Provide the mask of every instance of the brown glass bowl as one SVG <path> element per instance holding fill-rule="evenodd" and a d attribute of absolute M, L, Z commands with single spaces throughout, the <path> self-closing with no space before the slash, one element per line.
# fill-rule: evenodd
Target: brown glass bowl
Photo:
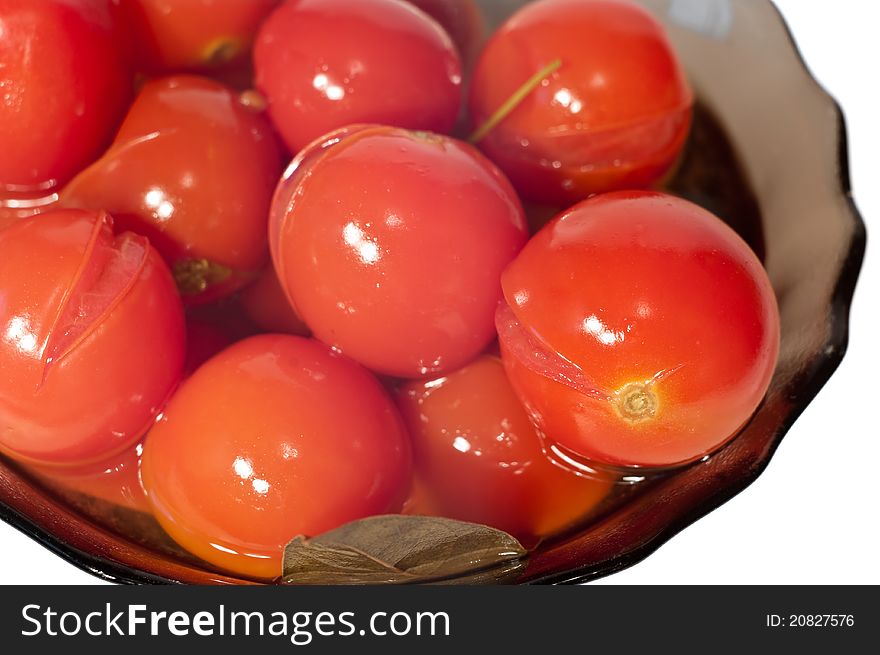
<path fill-rule="evenodd" d="M 850 196 L 844 123 L 838 106 L 806 70 L 783 20 L 769 0 L 643 0 L 666 25 L 687 70 L 698 99 L 693 130 L 682 163 L 665 188 L 705 206 L 729 222 L 750 243 L 765 263 L 780 305 L 782 334 L 780 359 L 765 400 L 744 431 L 709 459 L 643 486 L 630 500 L 616 505 L 591 525 L 538 546 L 518 582 L 565 583 L 585 581 L 620 570 L 642 559 L 669 538 L 745 488 L 763 471 L 784 434 L 838 366 L 846 349 L 849 308 L 865 245 L 865 229 Z M 86 518 L 75 503 L 43 489 L 11 465 L 0 462 L 0 516 L 70 562 L 105 579 L 128 582 L 244 583 L 248 581 L 212 571 L 156 537 L 148 520 L 105 508 L 100 522 Z M 490 30 L 524 0 L 481 0 Z M 125 526 L 127 537 L 112 526 Z"/>

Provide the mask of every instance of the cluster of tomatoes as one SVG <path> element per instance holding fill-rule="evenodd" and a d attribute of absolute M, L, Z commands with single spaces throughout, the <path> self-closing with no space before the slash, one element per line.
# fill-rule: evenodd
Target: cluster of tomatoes
<path fill-rule="evenodd" d="M 43 476 L 152 514 L 181 546 L 215 566 L 261 580 L 278 576 L 283 545 L 297 534 L 314 535 L 367 515 L 395 512 L 430 513 L 493 525 L 526 539 L 550 536 L 588 515 L 608 493 L 616 470 L 683 465 L 703 457 L 731 438 L 749 418 L 765 394 L 777 358 L 779 327 L 774 295 L 761 264 L 745 243 L 719 219 L 689 202 L 651 190 L 673 166 L 690 130 L 692 92 L 662 27 L 649 13 L 625 0 L 540 0 L 524 5 L 483 44 L 481 15 L 472 0 L 0 0 L 0 452 Z M 560 213 L 539 230 L 536 217 L 550 206 Z"/>

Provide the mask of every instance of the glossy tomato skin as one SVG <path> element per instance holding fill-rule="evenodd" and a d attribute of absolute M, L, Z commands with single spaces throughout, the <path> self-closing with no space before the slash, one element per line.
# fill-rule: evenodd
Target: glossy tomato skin
<path fill-rule="evenodd" d="M 280 576 L 283 547 L 297 534 L 315 535 L 364 516 L 396 511 L 401 505 L 411 472 L 410 452 L 400 416 L 382 387 L 366 370 L 316 341 L 285 335 L 264 335 L 242 340 L 205 364 L 183 384 L 146 440 L 141 477 L 158 520 L 182 547 L 219 567 L 250 578 L 269 579 Z"/>
<path fill-rule="evenodd" d="M 4 301 L 0 306 L 0 426 L 0 449 L 18 459 L 44 464 L 76 466 L 111 456 L 140 438 L 180 379 L 184 354 L 184 332 L 182 306 L 166 266 L 145 238 L 127 232 L 114 238 L 109 215 L 75 210 L 54 211 L 19 222 L 0 233 L 0 287 Z"/>
<path fill-rule="evenodd" d="M 290 150 L 296 152 L 329 131 L 354 123 L 381 123 L 415 129 L 447 132 L 455 125 L 461 102 L 461 66 L 459 56 L 449 36 L 433 19 L 401 0 L 294 0 L 283 4 L 273 12 L 260 29 L 254 51 L 257 88 L 268 98 L 270 114 Z"/>
<path fill-rule="evenodd" d="M 107 154 L 80 174 L 61 192 L 61 206 L 105 210 L 112 213 L 120 227 L 146 235 L 169 263 L 186 304 L 196 304 L 219 298 L 247 284 L 264 265 L 268 255 L 265 226 L 272 193 L 281 171 L 281 154 L 272 130 L 264 116 L 241 102 L 237 94 L 217 82 L 196 76 L 175 76 L 148 82 L 139 93 Z"/>
<path fill-rule="evenodd" d="M 506 271 L 502 281 L 506 303 L 499 311 L 497 321 L 504 362 L 516 391 L 547 439 L 595 462 L 626 466 L 673 466 L 707 455 L 736 434 L 761 402 L 775 367 L 779 345 L 779 318 L 773 288 L 760 262 L 744 241 L 718 218 L 690 202 L 663 194 L 633 191 L 600 195 L 567 210 L 536 235 Z"/>
<path fill-rule="evenodd" d="M 120 48 L 119 38 L 109 0 L 42 0 L 0 0 L 0 153 L 0 195 L 6 190 L 27 191 L 52 188 L 66 181 L 97 157 L 110 141 L 133 91 L 133 83 L 129 65 Z"/>
<path fill-rule="evenodd" d="M 660 178 L 673 164 L 686 139 L 691 119 L 692 94 L 682 69 L 660 23 L 644 9 L 628 0 L 541 0 L 525 6 L 497 30 L 481 54 L 475 70 L 469 98 L 470 113 L 474 127 L 481 125 L 527 80 L 557 59 L 562 63 L 480 142 L 480 147 L 501 167 L 524 196 L 534 201 L 567 206 L 594 193 L 620 189 L 648 187 Z"/>
<path fill-rule="evenodd" d="M 423 377 L 458 368 L 478 355 L 494 337 L 493 314 L 501 296 L 499 274 L 521 248 L 528 235 L 519 199 L 502 174 L 473 147 L 448 137 L 387 127 L 362 127 L 343 130 L 304 150 L 293 162 L 275 195 L 270 223 L 270 239 L 278 278 L 296 309 L 315 336 L 379 373 L 401 377 Z"/>
<path fill-rule="evenodd" d="M 140 69 L 152 73 L 172 73 L 186 71 L 207 73 L 218 70 L 245 59 L 261 22 L 281 0 L 126 0 L 123 6 L 136 39 Z"/>
<path fill-rule="evenodd" d="M 586 517 L 610 491 L 611 479 L 586 479 L 553 463 L 543 452 L 541 441 L 507 379 L 500 358 L 483 356 L 459 370 L 429 382 L 408 382 L 398 390 L 398 402 L 412 438 L 416 476 L 422 483 L 419 496 L 408 511 L 419 514 L 425 504 L 428 511 L 461 520 L 490 525 L 528 542 L 552 535 Z"/>

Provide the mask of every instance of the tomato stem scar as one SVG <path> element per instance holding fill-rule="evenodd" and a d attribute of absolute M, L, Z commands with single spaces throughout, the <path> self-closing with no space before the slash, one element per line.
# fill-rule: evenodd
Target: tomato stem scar
<path fill-rule="evenodd" d="M 621 418 L 632 423 L 636 423 L 648 420 L 655 416 L 658 405 L 658 400 L 656 395 L 650 388 L 649 384 L 635 382 L 627 384 L 616 393 L 613 404 Z"/>
<path fill-rule="evenodd" d="M 543 80 L 554 72 L 562 65 L 561 59 L 555 59 L 532 76 L 509 97 L 499 108 L 496 112 L 472 133 L 467 142 L 477 144 L 515 109 Z"/>
<path fill-rule="evenodd" d="M 229 37 L 216 39 L 209 44 L 204 50 L 202 56 L 204 63 L 211 65 L 220 65 L 233 59 L 241 50 L 241 44 L 237 39 Z"/>

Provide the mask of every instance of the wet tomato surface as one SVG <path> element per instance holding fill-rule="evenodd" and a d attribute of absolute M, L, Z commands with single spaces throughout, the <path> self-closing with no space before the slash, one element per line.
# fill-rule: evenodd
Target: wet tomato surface
<path fill-rule="evenodd" d="M 133 91 L 133 78 L 123 51 L 109 0 L 41 0 L 0 0 L 0 153 L 0 197 L 7 191 L 47 190 L 62 184 L 97 157 L 111 140 Z"/>
<path fill-rule="evenodd" d="M 506 179 L 473 147 L 448 137 L 384 127 L 365 127 L 341 131 L 301 153 L 288 170 L 274 199 L 269 236 L 280 281 L 296 310 L 317 337 L 378 372 L 403 377 L 421 377 L 457 368 L 479 354 L 494 337 L 493 315 L 501 294 L 499 279 L 502 270 L 525 243 L 527 233 L 522 207 Z"/>
<path fill-rule="evenodd" d="M 268 255 L 265 223 L 272 192 L 281 170 L 281 156 L 274 134 L 262 114 L 243 103 L 237 93 L 210 79 L 194 76 L 174 76 L 149 82 L 142 88 L 108 152 L 63 189 L 60 200 L 61 206 L 107 210 L 113 214 L 119 226 L 148 236 L 170 266 L 186 303 L 202 303 L 223 296 L 248 283 L 264 265 Z"/>
<path fill-rule="evenodd" d="M 502 276 L 506 303 L 498 310 L 497 323 L 504 361 L 514 387 L 547 440 L 595 461 L 617 465 L 658 466 L 681 464 L 702 457 L 733 436 L 751 416 L 765 394 L 775 366 L 779 343 L 779 320 L 774 293 L 761 263 L 743 240 L 717 217 L 687 201 L 654 192 L 620 192 L 598 196 L 564 212 L 535 236 Z"/>
<path fill-rule="evenodd" d="M 127 232 L 114 237 L 111 218 L 103 213 L 70 210 L 52 212 L 22 221 L 0 233 L 0 286 L 3 290 L 0 319 L 0 449 L 14 457 L 46 464 L 77 465 L 110 456 L 141 437 L 179 381 L 184 359 L 184 322 L 180 301 L 166 266 L 145 238 Z"/>
<path fill-rule="evenodd" d="M 447 133 L 458 119 L 461 100 L 461 65 L 459 56 L 448 34 L 428 15 L 399 0 L 297 0 L 282 4 L 262 25 L 254 51 L 257 88 L 268 98 L 270 115 L 291 151 L 296 152 L 329 131 L 354 123 L 380 123 L 409 128 Z"/>
<path fill-rule="evenodd" d="M 509 19 L 492 37 L 480 56 L 472 82 L 469 102 L 473 127 L 483 124 L 532 76 L 538 74 L 541 81 L 480 143 L 480 147 L 505 171 L 519 191 L 531 200 L 564 206 L 598 192 L 649 186 L 669 169 L 683 145 L 690 126 L 692 94 L 682 68 L 659 22 L 638 4 L 613 0 L 543 0 L 529 4 Z M 543 76 L 539 73 L 555 63 L 557 67 Z"/>
<path fill-rule="evenodd" d="M 393 403 L 379 383 L 362 367 L 315 341 L 287 335 L 263 335 L 237 343 L 203 365 L 182 386 L 146 440 L 142 466 L 143 483 L 156 516 L 169 534 L 183 547 L 214 565 L 247 576 L 266 579 L 280 575 L 282 549 L 295 535 L 315 535 L 360 517 L 399 510 L 411 478 L 410 452 L 402 421 Z"/>
<path fill-rule="evenodd" d="M 422 482 L 408 511 L 412 513 L 433 513 L 496 527 L 528 542 L 554 534 L 587 516 L 609 492 L 612 479 L 588 479 L 553 463 L 543 451 L 541 441 L 507 379 L 500 358 L 486 355 L 450 374 L 433 380 L 408 382 L 398 390 L 398 402 L 412 437 L 416 477 Z"/>

